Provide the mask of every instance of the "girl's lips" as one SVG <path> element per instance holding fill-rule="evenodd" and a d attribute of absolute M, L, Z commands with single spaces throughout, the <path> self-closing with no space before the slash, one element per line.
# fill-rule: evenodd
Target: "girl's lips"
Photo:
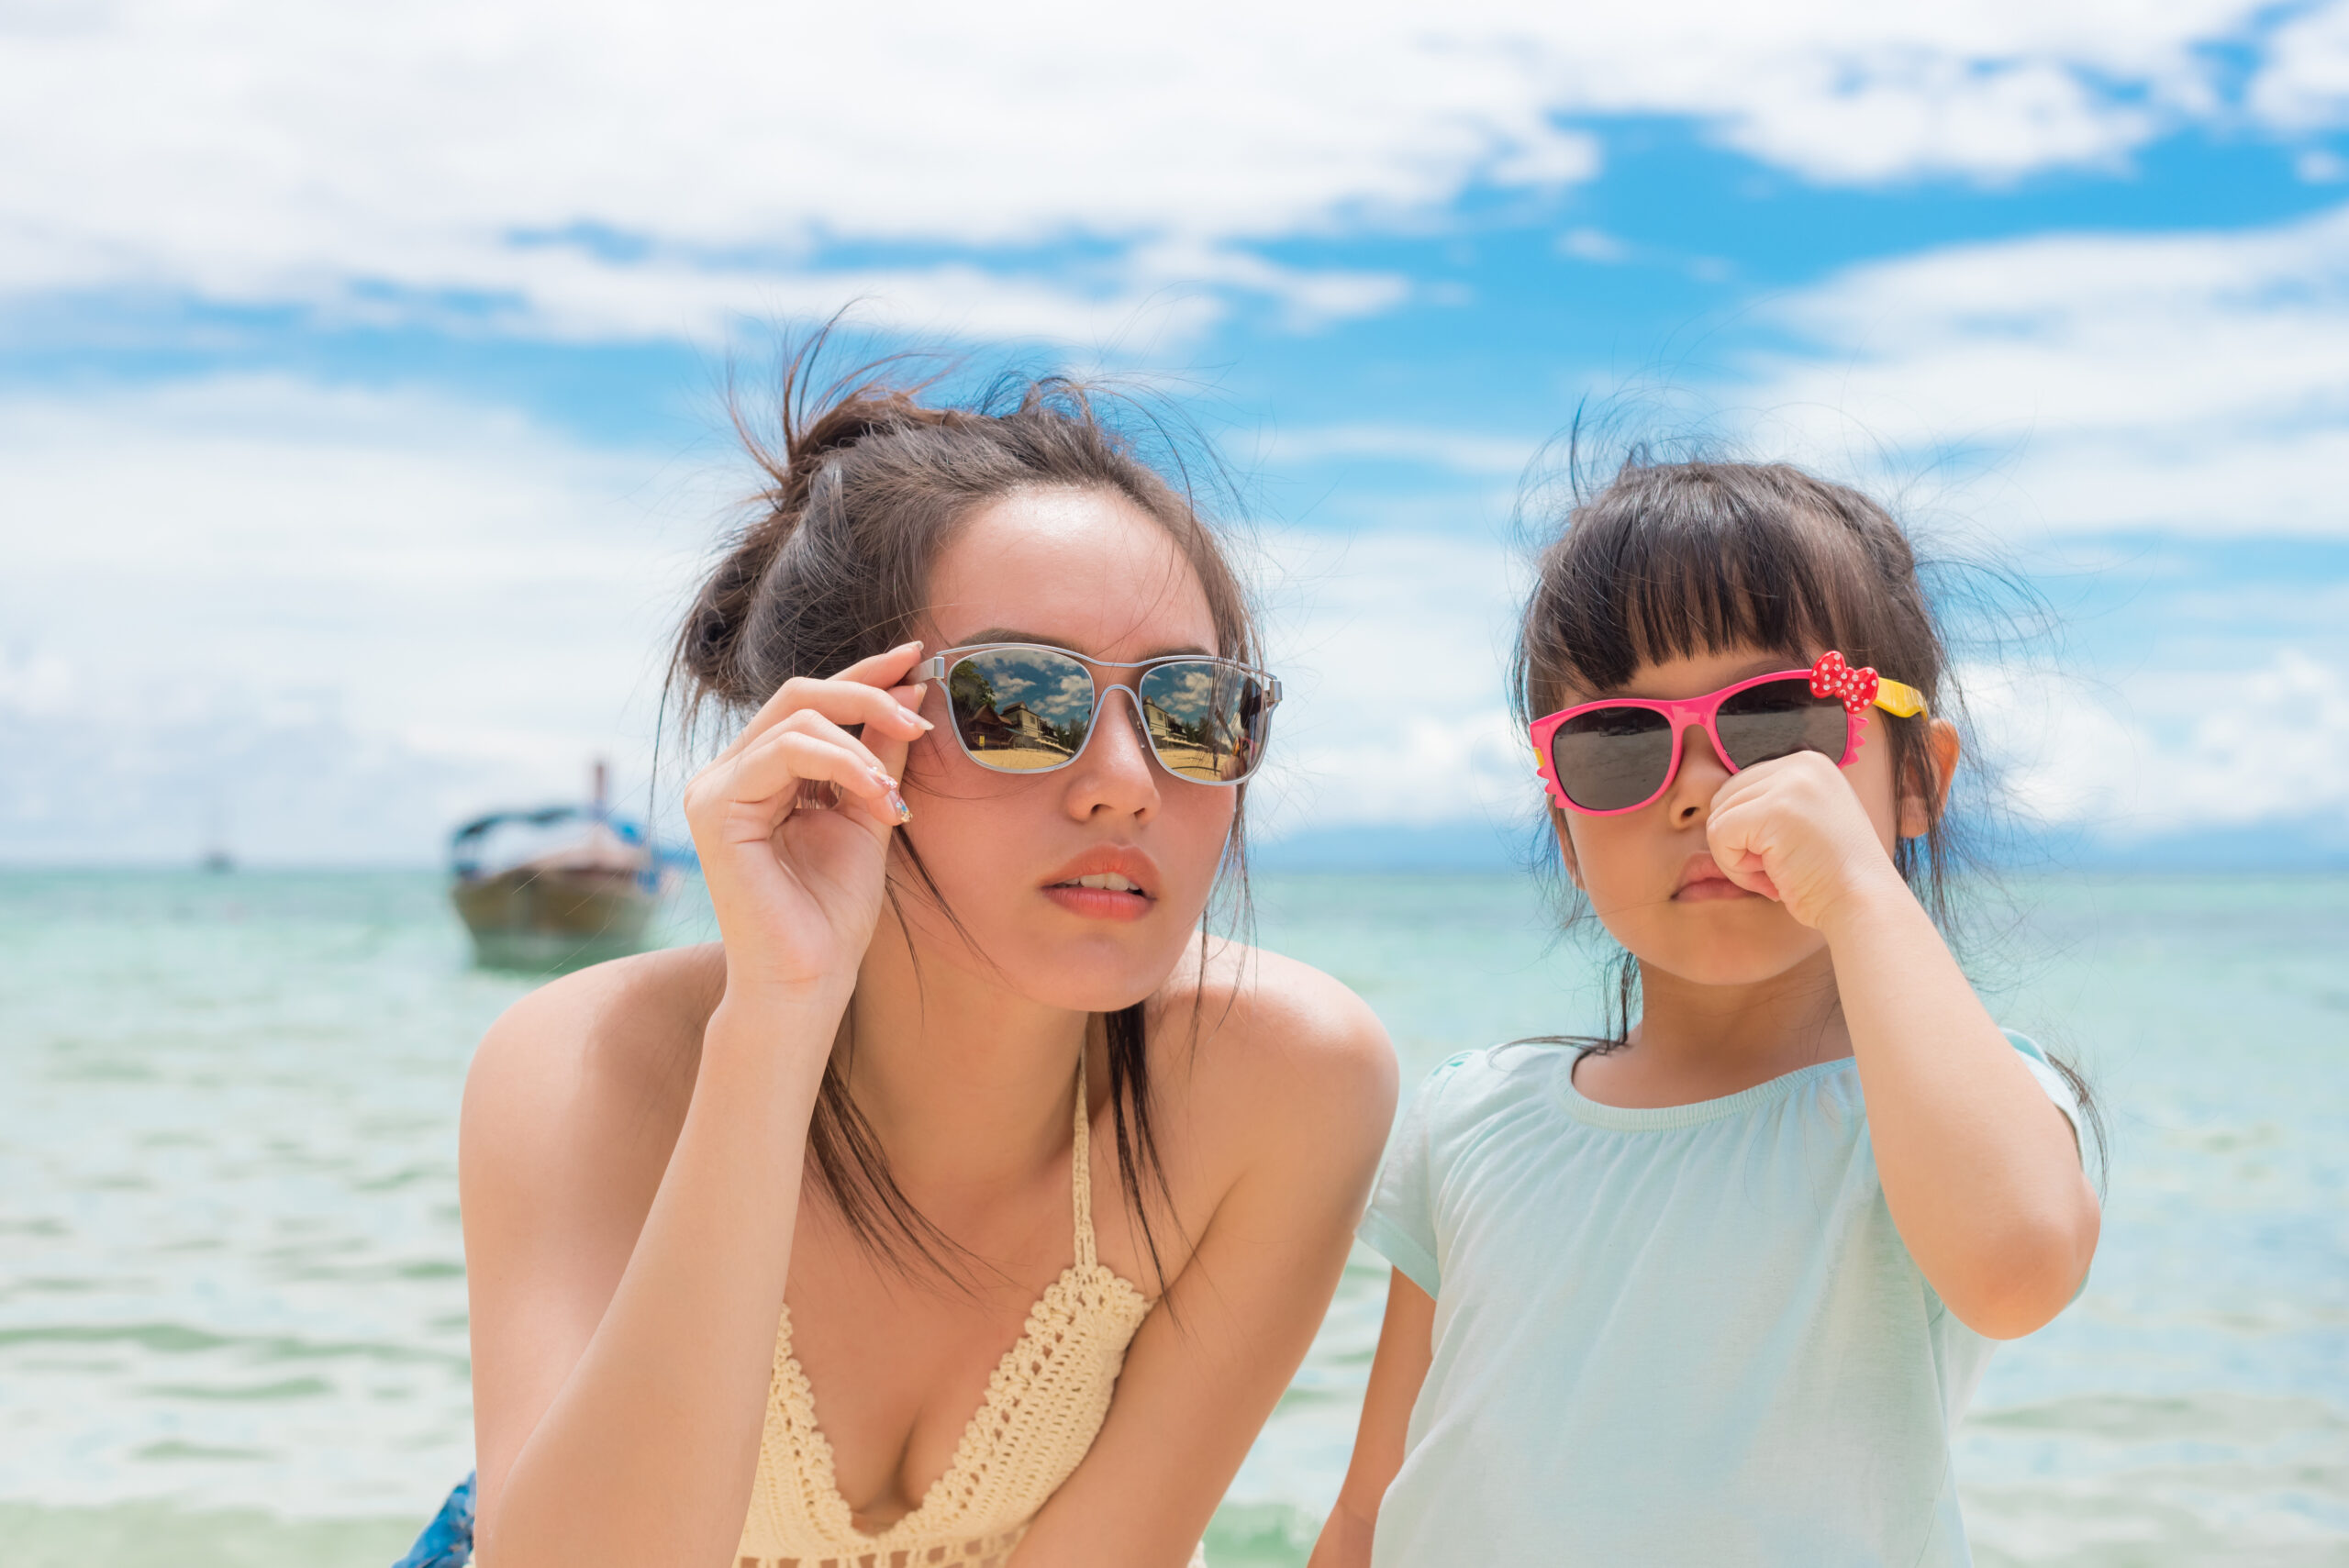
<path fill-rule="evenodd" d="M 1718 901 L 1761 896 L 1731 881 L 1708 853 L 1691 857 L 1671 898 L 1676 902 Z"/>
<path fill-rule="evenodd" d="M 1674 901 L 1682 902 L 1714 901 L 1759 897 L 1759 895 L 1729 881 L 1724 877 L 1698 879 L 1687 884 L 1673 895 Z"/>

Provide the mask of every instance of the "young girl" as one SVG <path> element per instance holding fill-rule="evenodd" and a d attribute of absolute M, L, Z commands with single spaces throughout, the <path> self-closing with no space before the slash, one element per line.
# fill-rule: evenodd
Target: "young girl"
<path fill-rule="evenodd" d="M 1961 747 L 1939 708 L 1947 662 L 1907 540 L 1882 507 L 1787 467 L 1634 462 L 1573 515 L 1542 558 L 1516 660 L 1515 696 L 1531 726 L 1566 874 L 1635 966 L 1640 1018 L 1612 1040 L 1508 1045 L 1448 1061 L 1421 1087 L 1394 1140 L 1361 1235 L 1396 1267 L 1352 1466 L 1312 1564 L 1961 1564 L 1968 1561 L 1948 1444 L 1992 1347 L 2047 1322 L 2082 1286 L 2099 1233 L 2099 1202 L 2082 1167 L 2074 1088 L 2032 1043 L 1991 1020 L 1942 940 L 1945 803 Z"/>

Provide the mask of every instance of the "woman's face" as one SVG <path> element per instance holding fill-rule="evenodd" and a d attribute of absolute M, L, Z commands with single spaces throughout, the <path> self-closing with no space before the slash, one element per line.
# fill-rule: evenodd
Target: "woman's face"
<path fill-rule="evenodd" d="M 1034 1001 L 1078 1011 L 1111 1011 L 1146 998 L 1166 980 L 1197 926 L 1238 806 L 1238 790 L 1178 779 L 1160 766 L 1142 740 L 1129 692 L 1107 692 L 1089 740 L 1071 765 L 1030 776 L 991 772 L 967 758 L 955 741 L 942 690 L 930 684 L 920 711 L 938 727 L 911 748 L 903 780 L 910 838 L 963 935 L 924 895 L 914 873 L 897 870 L 899 901 L 925 953 L 1006 983 Z M 1128 662 L 1170 653 L 1218 653 L 1216 628 L 1202 584 L 1165 530 L 1124 497 L 1091 490 L 1040 489 L 1005 496 L 971 515 L 934 566 L 924 653 L 980 642 L 1019 641 L 1058 646 L 1088 662 Z M 1139 884 L 1136 893 L 1074 886 L 1074 878 L 1107 872 Z M 1097 684 L 1132 681 L 1136 673 L 1092 665 Z"/>
<path fill-rule="evenodd" d="M 1698 984 L 1748 984 L 1773 979 L 1817 954 L 1825 945 L 1820 934 L 1798 923 L 1776 902 L 1723 880 L 1710 855 L 1706 828 L 1714 796 L 1731 776 L 1703 729 L 1693 727 L 1683 734 L 1680 768 L 1662 796 L 1638 810 L 1605 817 L 1553 810 L 1570 873 L 1611 936 L 1644 963 Z M 1764 651 L 1742 648 L 1644 665 L 1617 692 L 1572 696 L 1571 703 L 1614 695 L 1687 700 L 1743 680 L 1810 662 Z M 1928 826 L 1921 800 L 1897 801 L 1887 719 L 1872 709 L 1857 755 L 1843 772 L 1888 854 L 1898 833 L 1919 834 Z"/>

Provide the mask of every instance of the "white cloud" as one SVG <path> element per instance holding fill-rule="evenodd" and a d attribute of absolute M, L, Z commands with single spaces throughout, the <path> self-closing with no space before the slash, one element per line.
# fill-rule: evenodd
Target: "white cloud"
<path fill-rule="evenodd" d="M 1559 237 L 1556 247 L 1560 253 L 1571 258 L 1602 265 L 1618 264 L 1629 260 L 1634 252 L 1626 241 L 1598 228 L 1579 227 L 1568 230 Z"/>
<path fill-rule="evenodd" d="M 2015 801 L 2032 820 L 2083 826 L 2100 838 L 2119 840 L 2274 822 L 2349 821 L 2349 672 L 2299 650 L 2286 647 L 2249 669 L 2148 672 L 2101 694 L 2033 672 L 1991 666 L 1965 672 L 1975 718 Z"/>
<path fill-rule="evenodd" d="M 2329 4 L 2313 6 L 2286 21 L 2275 33 L 2267 60 L 2253 83 L 2248 101 L 2255 114 L 2270 124 L 2288 130 L 2314 131 L 2339 127 L 2349 115 L 2349 6 Z"/>
<path fill-rule="evenodd" d="M 1497 541 L 1408 533 L 1371 533 L 1349 540 L 1290 532 L 1270 539 L 1272 661 L 1286 684 L 1272 764 L 1253 806 L 1264 834 L 1275 838 L 1302 827 L 1511 820 L 1532 804 L 1531 752 L 1507 712 L 1504 673 L 1520 586 L 1511 553 Z"/>
<path fill-rule="evenodd" d="M 1086 341 L 1192 329 L 1243 295 L 1304 323 L 1386 307 L 1403 291 L 1395 278 L 1271 264 L 1254 241 L 1419 221 L 1474 183 L 1537 188 L 1587 178 L 1599 154 L 1575 116 L 1687 116 L 1728 144 L 1814 181 L 1870 182 L 1939 173 L 1995 181 L 2053 166 L 2111 165 L 2165 125 L 2215 110 L 2205 45 L 2250 37 L 2266 8 L 2252 0 L 2005 0 L 1921 9 L 1838 0 L 1763 7 L 1720 0 L 1642 7 L 1561 7 L 1548 0 L 1474 0 L 1434 19 L 1214 0 L 1182 14 L 1012 3 L 982 9 L 926 0 L 874 11 L 692 0 L 657 8 L 516 0 L 490 8 L 445 0 L 362 10 L 275 0 L 121 0 L 106 6 L 0 8 L 0 293 L 26 300 L 84 291 L 306 307 L 338 317 L 458 320 L 473 328 L 575 337 L 714 336 L 732 315 L 822 311 L 852 295 L 877 295 L 908 322 L 994 336 L 1036 333 Z M 832 241 L 949 250 L 947 260 L 841 261 Z"/>
<path fill-rule="evenodd" d="M 0 850 L 16 859 L 175 858 L 191 854 L 217 817 L 243 851 L 284 858 L 377 860 L 429 857 L 450 822 L 488 803 L 576 794 L 591 755 L 608 753 L 640 782 L 658 680 L 658 646 L 707 530 L 669 525 L 688 477 L 647 458 L 588 452 L 507 412 L 267 379 L 228 379 L 67 401 L 22 399 L 0 407 L 0 542 L 11 563 L 0 579 Z"/>
<path fill-rule="evenodd" d="M 1853 269 L 1777 305 L 1775 317 L 1798 346 L 1753 361 L 1734 395 L 1753 411 L 1739 417 L 1761 448 L 1791 450 L 1839 469 L 1897 475 L 1954 450 L 1995 475 L 1997 495 L 1983 497 L 1993 518 L 2011 527 L 2087 530 L 2146 527 L 2201 533 L 2349 534 L 2349 506 L 2339 479 L 2349 461 L 2349 207 L 2286 225 L 2235 232 L 2047 237 L 1953 248 Z"/>

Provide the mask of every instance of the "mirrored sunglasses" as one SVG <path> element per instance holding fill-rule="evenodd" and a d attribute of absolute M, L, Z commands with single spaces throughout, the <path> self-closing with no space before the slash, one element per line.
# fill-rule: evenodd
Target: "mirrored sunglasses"
<path fill-rule="evenodd" d="M 965 756 L 992 771 L 1023 774 L 1052 772 L 1074 762 L 1089 741 L 1108 690 L 1125 690 L 1141 719 L 1141 731 L 1159 763 L 1175 776 L 1207 784 L 1233 785 L 1247 780 L 1263 762 L 1272 708 L 1281 700 L 1278 680 L 1235 661 L 1197 655 L 1173 655 L 1137 662 L 1087 662 L 1062 650 L 1041 645 L 1005 643 L 946 650 L 918 666 L 917 679 L 940 682 L 946 695 L 954 735 Z M 1135 672 L 1130 682 L 1102 682 L 1095 670 Z"/>

